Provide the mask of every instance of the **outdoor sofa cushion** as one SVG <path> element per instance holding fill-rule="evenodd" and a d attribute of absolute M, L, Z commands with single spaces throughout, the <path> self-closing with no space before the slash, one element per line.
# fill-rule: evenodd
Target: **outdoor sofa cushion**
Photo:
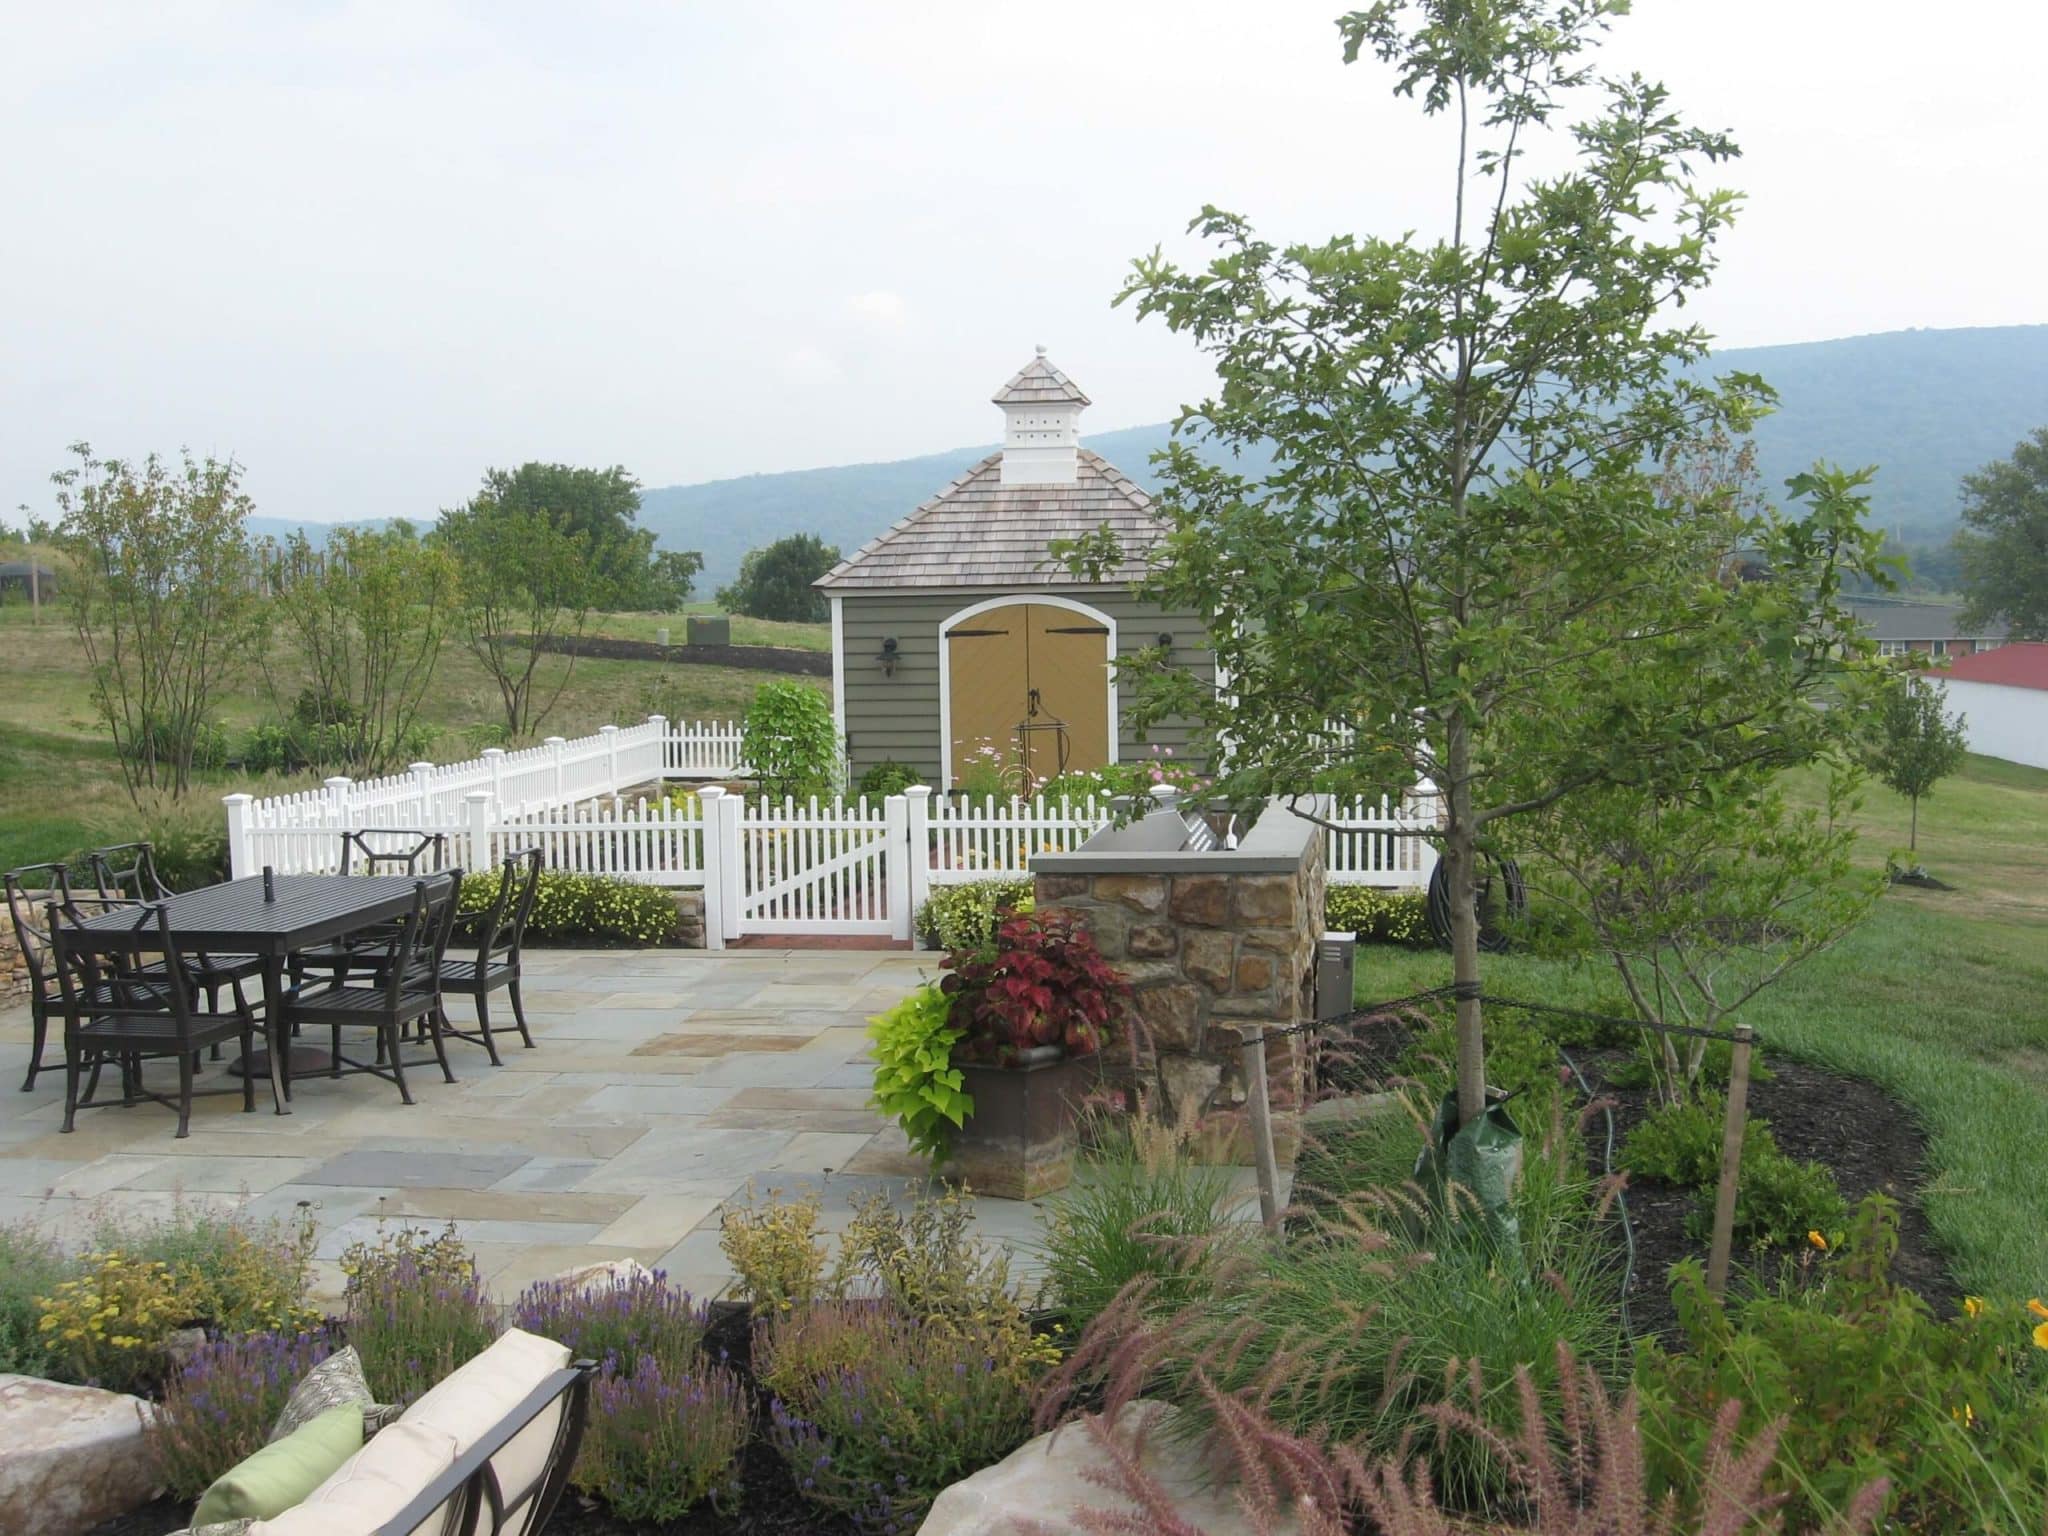
<path fill-rule="evenodd" d="M 261 1519 L 276 1516 L 301 1502 L 360 1450 L 363 1443 L 363 1417 L 360 1405 L 344 1403 L 326 1410 L 281 1439 L 273 1441 L 221 1475 L 205 1492 L 193 1514 L 194 1527 L 243 1518 Z"/>
<path fill-rule="evenodd" d="M 276 1517 L 251 1526 L 245 1536 L 364 1536 L 386 1524 L 455 1463 L 456 1445 L 447 1433 L 400 1421 L 382 1430 L 301 1503 Z"/>
<path fill-rule="evenodd" d="M 569 1364 L 570 1353 L 566 1345 L 517 1329 L 510 1329 L 487 1349 L 427 1392 L 405 1412 L 399 1424 L 416 1424 L 449 1434 L 457 1442 L 458 1456 L 476 1444 L 549 1377 Z M 545 1475 L 568 1399 L 559 1396 L 492 1458 L 493 1469 L 506 1503 L 513 1503 Z M 533 1513 L 529 1504 L 522 1519 L 508 1523 L 503 1536 L 521 1536 Z"/>

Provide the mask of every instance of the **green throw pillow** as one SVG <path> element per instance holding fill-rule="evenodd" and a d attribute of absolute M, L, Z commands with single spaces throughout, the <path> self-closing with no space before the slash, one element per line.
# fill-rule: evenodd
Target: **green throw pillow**
<path fill-rule="evenodd" d="M 300 1503 L 360 1449 L 363 1441 L 363 1411 L 359 1404 L 346 1404 L 327 1410 L 283 1439 L 268 1445 L 223 1474 L 208 1489 L 193 1513 L 192 1527 L 244 1518 L 270 1520 Z"/>

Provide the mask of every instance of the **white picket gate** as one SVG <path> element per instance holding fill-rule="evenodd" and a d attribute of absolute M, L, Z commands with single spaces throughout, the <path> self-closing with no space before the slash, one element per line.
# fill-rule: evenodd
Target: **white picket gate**
<path fill-rule="evenodd" d="M 712 787 L 699 792 L 707 830 L 706 931 L 723 939 L 755 934 L 865 935 L 908 940 L 913 909 L 907 797 L 897 794 L 876 805 L 866 800 L 798 803 L 749 800 Z"/>

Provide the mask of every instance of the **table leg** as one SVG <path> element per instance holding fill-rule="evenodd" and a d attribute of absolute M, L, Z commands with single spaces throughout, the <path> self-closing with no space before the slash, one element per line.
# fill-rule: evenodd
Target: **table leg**
<path fill-rule="evenodd" d="M 288 1107 L 288 1046 L 283 1019 L 284 956 L 272 954 L 264 958 L 265 1017 L 270 1072 L 276 1113 L 283 1116 L 292 1112 Z"/>

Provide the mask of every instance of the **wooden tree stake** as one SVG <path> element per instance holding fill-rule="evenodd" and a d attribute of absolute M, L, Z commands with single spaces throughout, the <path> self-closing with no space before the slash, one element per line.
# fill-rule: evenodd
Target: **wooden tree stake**
<path fill-rule="evenodd" d="M 1278 1231 L 1281 1207 L 1278 1192 L 1278 1174 L 1262 1028 L 1254 1024 L 1241 1027 L 1241 1056 L 1258 1184 L 1262 1223 L 1268 1231 Z"/>
<path fill-rule="evenodd" d="M 1746 1114 L 1753 1032 L 1748 1025 L 1735 1026 L 1719 1182 L 1717 1189 L 1707 1274 L 1708 1291 L 1718 1299 L 1725 1295 L 1731 1258 L 1732 1240 Z"/>

